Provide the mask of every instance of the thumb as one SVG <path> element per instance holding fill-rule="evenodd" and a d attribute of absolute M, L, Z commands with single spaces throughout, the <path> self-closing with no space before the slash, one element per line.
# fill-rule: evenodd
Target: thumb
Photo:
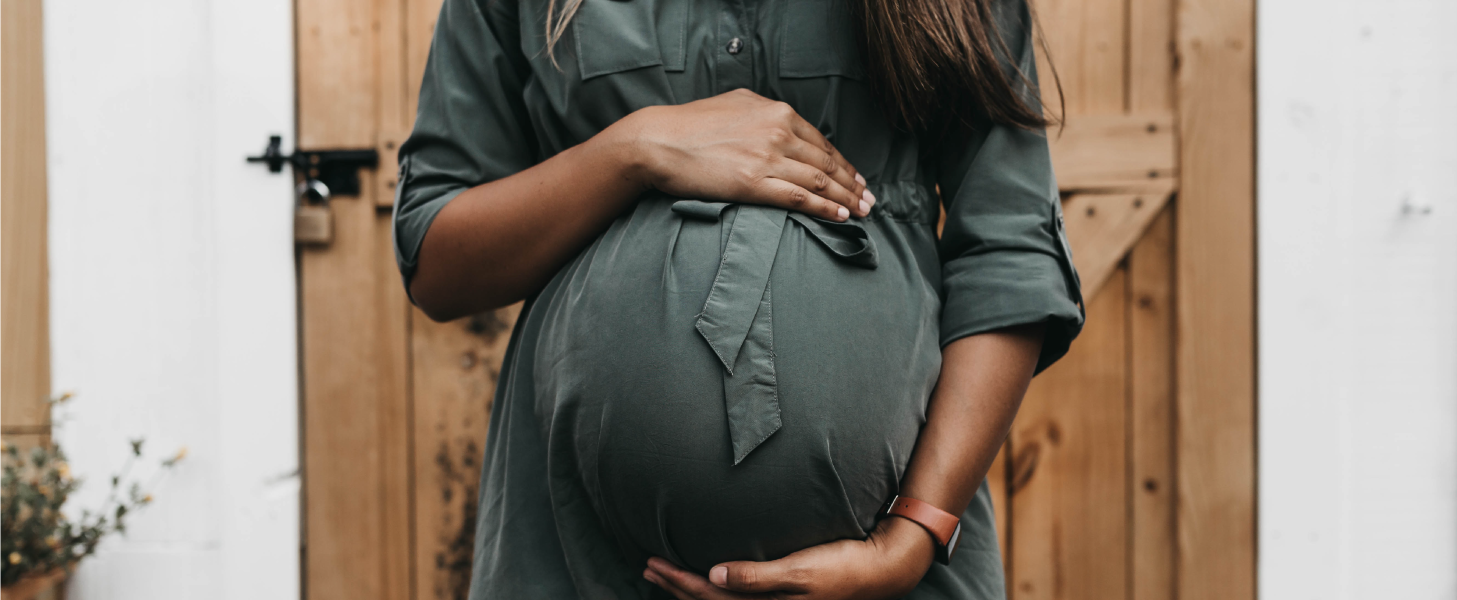
<path fill-rule="evenodd" d="M 774 561 L 760 562 L 743 561 L 722 563 L 712 568 L 709 574 L 709 581 L 720 588 L 742 593 L 787 592 L 806 592 L 804 582 L 806 578 L 804 571 L 791 563 L 791 557 Z"/>

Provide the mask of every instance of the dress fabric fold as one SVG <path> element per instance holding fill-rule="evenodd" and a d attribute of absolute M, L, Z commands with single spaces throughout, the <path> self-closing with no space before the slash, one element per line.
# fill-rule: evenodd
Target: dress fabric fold
<path fill-rule="evenodd" d="M 772 292 L 769 279 L 786 222 L 792 220 L 824 246 L 826 251 L 849 264 L 873 270 L 877 265 L 875 244 L 861 224 L 825 222 L 776 208 L 743 205 L 737 208 L 710 293 L 695 326 L 723 364 L 725 402 L 733 448 L 733 463 L 737 465 L 782 426 L 774 362 Z M 715 221 L 732 205 L 728 203 L 685 200 L 673 203 L 672 210 L 686 218 Z"/>

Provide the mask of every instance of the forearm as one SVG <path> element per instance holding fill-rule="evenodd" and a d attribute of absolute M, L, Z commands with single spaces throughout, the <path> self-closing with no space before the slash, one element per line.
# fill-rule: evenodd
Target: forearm
<path fill-rule="evenodd" d="M 424 238 L 410 289 L 415 302 L 433 319 L 446 320 L 516 302 L 543 286 L 557 269 L 597 235 L 645 189 L 631 121 L 626 119 L 593 137 L 519 173 L 465 190 L 439 212 Z"/>
<path fill-rule="evenodd" d="M 944 349 L 941 376 L 928 408 L 927 421 L 919 437 L 902 485 L 901 494 L 927 502 L 956 515 L 961 514 L 976 492 L 1005 440 L 1035 369 L 1043 336 L 1043 325 L 1035 324 L 967 337 L 952 343 Z"/>

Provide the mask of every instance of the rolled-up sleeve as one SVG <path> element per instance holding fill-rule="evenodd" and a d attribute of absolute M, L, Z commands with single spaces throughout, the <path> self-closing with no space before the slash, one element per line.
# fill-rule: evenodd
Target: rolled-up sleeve
<path fill-rule="evenodd" d="M 420 90 L 418 110 L 414 130 L 399 152 L 399 177 L 393 215 L 394 249 L 406 290 L 417 267 L 421 244 L 432 222 L 443 207 L 464 190 L 522 171 L 538 161 L 538 150 L 523 99 L 523 91 L 531 69 L 521 47 L 515 3 L 486 0 L 445 0 L 438 18 Z"/>
<path fill-rule="evenodd" d="M 1016 325 L 1046 323 L 1046 333 L 1037 367 L 1038 373 L 1063 356 L 1081 329 L 1085 318 L 1078 278 L 1065 235 L 1058 192 L 1051 165 L 1046 133 L 988 123 L 948 137 L 940 156 L 939 184 L 946 216 L 939 248 L 943 265 L 941 340 L 943 347 L 960 338 Z M 1027 18 L 1025 4 L 1017 1 L 1018 12 L 1002 20 L 1004 37 L 1010 52 L 1020 57 L 1022 71 L 1036 84 L 1032 44 L 1015 17 Z"/>

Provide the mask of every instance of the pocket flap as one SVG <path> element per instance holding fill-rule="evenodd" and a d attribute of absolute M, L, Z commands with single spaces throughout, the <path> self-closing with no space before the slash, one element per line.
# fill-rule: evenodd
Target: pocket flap
<path fill-rule="evenodd" d="M 583 0 L 572 20 L 580 77 L 584 80 L 608 74 L 655 66 L 663 66 L 666 71 L 683 71 L 688 2 L 679 0 L 657 2 L 650 0 Z"/>
<path fill-rule="evenodd" d="M 865 73 L 856 41 L 853 18 L 844 2 L 828 0 L 794 0 L 786 6 L 784 33 L 781 42 L 779 74 L 780 78 L 805 78 L 839 76 L 864 81 Z"/>

